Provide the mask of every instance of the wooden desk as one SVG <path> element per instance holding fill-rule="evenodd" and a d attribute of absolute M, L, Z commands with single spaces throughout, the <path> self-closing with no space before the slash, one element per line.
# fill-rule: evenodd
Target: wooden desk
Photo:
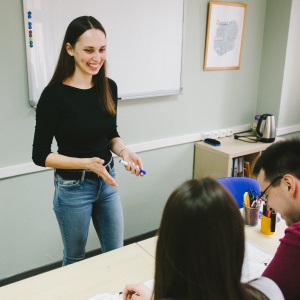
<path fill-rule="evenodd" d="M 156 249 L 157 237 L 157 236 L 150 238 L 137 243 L 137 245 L 139 245 L 141 247 L 154 258 L 155 258 Z"/>
<path fill-rule="evenodd" d="M 86 300 L 98 294 L 104 293 L 117 294 L 128 283 L 136 283 L 150 280 L 154 278 L 155 255 L 157 239 L 157 235 L 155 237 L 133 244 L 118 249 L 89 259 L 30 278 L 0 288 L 0 299 L 7 300 L 26 299 L 35 300 L 70 300 L 78 299 Z M 260 233 L 260 220 L 257 226 L 253 227 L 245 226 L 246 239 L 273 256 L 279 244 L 279 238 L 283 237 L 286 226 L 285 221 L 281 219 L 276 225 L 276 230 L 275 234 L 270 236 Z"/>
<path fill-rule="evenodd" d="M 35 300 L 55 300 L 82 299 L 86 300 L 100 293 L 106 293 L 115 294 L 122 290 L 127 283 L 136 283 L 146 281 L 154 278 L 154 258 L 137 244 L 132 244 L 116 250 L 61 268 L 30 278 L 0 288 L 0 299 L 7 300 L 26 299 Z"/>
<path fill-rule="evenodd" d="M 274 255 L 280 243 L 279 239 L 283 237 L 284 236 L 284 232 L 287 227 L 285 221 L 281 218 L 280 221 L 276 223 L 276 227 L 275 232 L 273 235 L 266 235 L 260 232 L 261 222 L 261 220 L 259 220 L 257 225 L 253 227 L 247 226 L 245 226 L 245 232 L 246 240 L 248 240 L 260 248 L 272 255 Z"/>
<path fill-rule="evenodd" d="M 251 280 L 260 276 L 265 269 L 265 262 L 270 261 L 272 257 L 275 253 L 280 243 L 278 240 L 284 236 L 284 231 L 287 227 L 284 220 L 281 219 L 280 222 L 276 222 L 276 229 L 274 235 L 266 235 L 260 232 L 261 219 L 256 226 L 252 227 L 245 225 L 245 233 L 246 241 L 249 241 L 251 243 L 246 243 L 246 251 L 244 259 L 243 269 L 241 278 L 242 282 L 247 282 Z M 157 241 L 157 236 L 152 238 L 136 243 L 141 247 L 148 253 L 155 258 L 156 245 Z M 264 250 L 260 251 L 259 249 Z"/>
<path fill-rule="evenodd" d="M 284 232 L 287 227 L 285 222 L 282 218 L 280 221 L 276 223 L 276 229 L 274 235 L 265 235 L 260 232 L 261 220 L 259 220 L 257 225 L 252 227 L 248 226 L 245 226 L 245 234 L 246 240 L 250 241 L 250 242 L 263 250 L 271 255 L 274 255 L 280 243 L 279 239 L 284 236 Z M 157 240 L 157 236 L 150 238 L 137 243 L 141 247 L 148 253 L 155 258 L 156 244 Z M 242 208 L 241 211 L 242 213 Z"/>

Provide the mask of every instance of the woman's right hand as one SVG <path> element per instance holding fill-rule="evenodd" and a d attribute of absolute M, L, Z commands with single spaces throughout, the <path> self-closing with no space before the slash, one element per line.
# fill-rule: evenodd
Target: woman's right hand
<path fill-rule="evenodd" d="M 105 162 L 104 160 L 97 157 L 87 158 L 78 158 L 65 156 L 57 153 L 50 153 L 46 159 L 45 166 L 47 167 L 59 169 L 68 169 L 72 170 L 73 169 L 88 170 L 92 171 L 102 178 L 106 182 L 110 185 L 114 187 L 118 186 L 115 180 L 107 171 L 103 165 Z"/>
<path fill-rule="evenodd" d="M 106 162 L 104 160 L 97 157 L 93 157 L 88 159 L 86 169 L 90 170 L 97 174 L 98 175 L 106 182 L 110 185 L 114 187 L 116 187 L 118 186 L 115 180 L 107 171 L 103 164 Z"/>
<path fill-rule="evenodd" d="M 130 284 L 126 285 L 123 291 L 123 300 L 130 300 L 128 299 L 137 300 L 150 300 L 152 297 L 152 291 L 143 283 L 139 283 L 141 284 Z"/>

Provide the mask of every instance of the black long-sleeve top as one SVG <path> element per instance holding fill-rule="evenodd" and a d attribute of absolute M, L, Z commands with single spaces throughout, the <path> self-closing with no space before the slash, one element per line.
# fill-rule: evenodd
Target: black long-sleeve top
<path fill-rule="evenodd" d="M 45 162 L 48 155 L 52 153 L 51 146 L 54 136 L 58 146 L 58 153 L 67 156 L 72 157 L 83 158 L 98 157 L 105 160 L 107 164 L 112 156 L 109 145 L 109 141 L 114 138 L 119 136 L 116 123 L 116 115 L 112 116 L 105 113 L 101 104 L 95 87 L 88 89 L 79 89 L 59 83 L 48 86 L 43 91 L 37 106 L 36 115 L 36 123 L 32 156 L 34 163 L 40 166 L 45 166 Z M 109 79 L 109 84 L 113 99 L 117 109 L 117 85 L 113 80 Z"/>

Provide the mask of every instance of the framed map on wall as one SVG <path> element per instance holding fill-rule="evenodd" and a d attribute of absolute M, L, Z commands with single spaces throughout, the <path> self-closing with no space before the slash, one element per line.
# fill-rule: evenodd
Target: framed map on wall
<path fill-rule="evenodd" d="M 207 27 L 206 44 L 204 64 L 204 70 L 219 70 L 230 69 L 235 70 L 240 68 L 241 57 L 245 23 L 247 4 L 232 3 L 224 2 L 210 1 L 209 8 L 209 13 Z"/>

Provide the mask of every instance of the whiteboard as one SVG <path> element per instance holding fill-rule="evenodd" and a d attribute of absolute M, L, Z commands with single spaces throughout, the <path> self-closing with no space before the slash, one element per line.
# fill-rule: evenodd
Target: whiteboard
<path fill-rule="evenodd" d="M 120 99 L 132 99 L 174 94 L 182 92 L 181 80 L 184 14 L 184 0 L 58 0 L 23 0 L 24 20 L 29 92 L 29 102 L 32 106 L 36 106 L 42 91 L 51 79 L 58 60 L 59 53 L 67 27 L 72 20 L 83 15 L 90 15 L 99 20 L 106 30 L 107 38 L 107 66 L 108 76 L 117 83 Z"/>

